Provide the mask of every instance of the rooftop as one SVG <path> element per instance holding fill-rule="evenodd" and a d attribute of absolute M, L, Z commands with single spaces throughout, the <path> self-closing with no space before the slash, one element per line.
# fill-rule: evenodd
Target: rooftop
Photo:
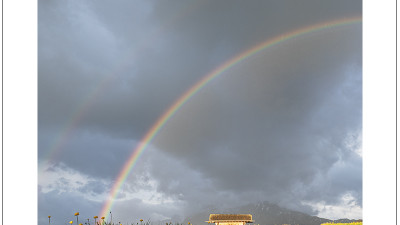
<path fill-rule="evenodd" d="M 210 214 L 209 221 L 205 221 L 208 222 L 212 223 L 225 222 L 244 222 L 249 223 L 254 222 L 252 219 L 252 215 L 250 214 Z"/>

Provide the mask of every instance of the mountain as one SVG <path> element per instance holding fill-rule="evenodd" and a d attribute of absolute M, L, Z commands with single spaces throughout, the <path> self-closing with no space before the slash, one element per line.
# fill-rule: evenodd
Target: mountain
<path fill-rule="evenodd" d="M 294 224 L 303 225 L 319 225 L 328 222 L 332 222 L 332 220 L 322 218 L 315 216 L 311 216 L 307 214 L 296 211 L 291 210 L 280 207 L 278 205 L 266 202 L 256 204 L 252 204 L 227 210 L 207 209 L 202 212 L 191 216 L 187 218 L 186 217 L 182 224 L 187 224 L 189 222 L 194 225 L 206 225 L 206 220 L 208 220 L 210 214 L 252 214 L 254 222 L 254 225 L 278 225 L 287 224 L 296 225 Z M 352 222 L 357 221 L 355 220 L 341 219 L 341 221 Z"/>

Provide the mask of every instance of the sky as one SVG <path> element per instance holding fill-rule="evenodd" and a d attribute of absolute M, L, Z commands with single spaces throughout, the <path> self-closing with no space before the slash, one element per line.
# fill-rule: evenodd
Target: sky
<path fill-rule="evenodd" d="M 283 207 L 331 219 L 344 218 L 362 218 L 363 201 L 362 174 L 362 125 L 363 119 L 362 106 L 362 23 L 358 22 L 316 30 L 282 41 L 240 61 L 209 82 L 191 97 L 170 117 L 143 151 L 119 190 L 111 210 L 113 217 L 123 222 L 172 219 L 178 220 L 212 206 L 223 208 L 265 201 L 273 202 Z M 362 1 L 234 1 L 94 1 L 52 1 L 38 0 L 38 140 L 38 224 L 45 223 L 51 214 L 54 222 L 64 223 L 74 218 L 73 214 L 79 211 L 83 218 L 91 218 L 100 213 L 125 163 L 155 123 L 183 94 L 211 72 L 236 56 L 262 43 L 288 33 L 319 24 L 362 16 Z"/>

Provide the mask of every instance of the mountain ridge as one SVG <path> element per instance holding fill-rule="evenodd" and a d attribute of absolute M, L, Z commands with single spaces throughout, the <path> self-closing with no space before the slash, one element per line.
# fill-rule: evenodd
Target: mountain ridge
<path fill-rule="evenodd" d="M 189 216 L 184 219 L 183 224 L 188 224 L 189 222 L 194 225 L 204 225 L 208 219 L 210 214 L 251 214 L 253 217 L 254 225 L 277 225 L 288 224 L 295 225 L 293 224 L 304 225 L 319 225 L 323 223 L 332 222 L 341 222 L 348 223 L 358 221 L 353 219 L 346 219 L 332 220 L 315 216 L 281 207 L 276 204 L 267 202 L 261 202 L 256 204 L 250 204 L 229 209 L 220 210 L 213 208 L 206 209 L 202 212 Z"/>

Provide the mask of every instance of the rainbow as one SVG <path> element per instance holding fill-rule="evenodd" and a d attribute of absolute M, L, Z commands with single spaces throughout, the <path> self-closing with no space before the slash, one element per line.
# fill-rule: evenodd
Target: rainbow
<path fill-rule="evenodd" d="M 115 198 L 119 191 L 122 185 L 125 181 L 133 167 L 141 155 L 148 145 L 154 138 L 165 124 L 185 103 L 207 84 L 220 75 L 231 68 L 238 63 L 263 50 L 276 44 L 301 35 L 329 28 L 345 25 L 358 23 L 362 21 L 361 15 L 356 17 L 346 18 L 318 24 L 295 30 L 265 41 L 237 55 L 224 63 L 206 75 L 176 100 L 162 115 L 145 135 L 133 151 L 133 153 L 125 163 L 112 188 L 108 198 L 99 215 L 107 217 L 109 211 L 111 211 Z"/>

